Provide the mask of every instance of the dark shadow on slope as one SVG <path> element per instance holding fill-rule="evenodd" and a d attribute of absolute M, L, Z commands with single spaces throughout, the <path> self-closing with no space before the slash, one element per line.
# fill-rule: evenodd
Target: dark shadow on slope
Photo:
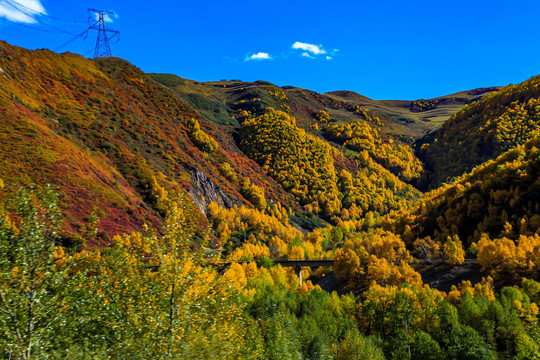
<path fill-rule="evenodd" d="M 421 274 L 423 282 L 433 288 L 446 292 L 450 291 L 452 285 L 458 286 L 463 280 L 469 280 L 473 285 L 481 281 L 482 278 L 481 267 L 476 260 L 468 259 L 463 264 L 457 265 L 451 265 L 444 261 L 435 261 L 429 265 L 427 262 L 419 262 L 412 265 L 414 269 Z"/>

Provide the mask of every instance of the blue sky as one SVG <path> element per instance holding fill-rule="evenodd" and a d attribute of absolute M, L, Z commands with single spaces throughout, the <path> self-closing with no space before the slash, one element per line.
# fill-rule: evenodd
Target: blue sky
<path fill-rule="evenodd" d="M 417 1 L 354 1 L 288 0 L 175 1 L 55 0 L 0 0 L 0 38 L 12 44 L 32 49 L 47 48 L 54 50 L 88 27 L 88 8 L 110 10 L 115 14 L 107 25 L 120 31 L 120 42 L 111 42 L 112 54 L 125 59 L 147 72 L 165 72 L 200 81 L 239 79 L 246 81 L 265 80 L 280 86 L 292 85 L 320 92 L 336 90 L 351 90 L 375 99 L 414 99 L 435 97 L 473 88 L 518 83 L 540 73 L 540 0 L 494 1 L 445 1 L 439 0 Z M 92 31 L 86 40 L 79 39 L 58 50 L 75 52 L 89 57 L 93 55 L 96 33 Z M 33 9 L 48 16 L 35 14 L 30 18 L 14 9 L 14 5 L 27 11 Z"/>

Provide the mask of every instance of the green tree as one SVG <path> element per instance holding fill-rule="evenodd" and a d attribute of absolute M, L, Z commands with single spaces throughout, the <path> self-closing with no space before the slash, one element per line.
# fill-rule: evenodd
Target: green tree
<path fill-rule="evenodd" d="M 383 351 L 372 342 L 369 338 L 365 338 L 356 332 L 350 332 L 346 337 L 344 341 L 340 344 L 335 360 L 347 360 L 351 359 L 360 360 L 381 360 L 385 359 Z"/>
<path fill-rule="evenodd" d="M 43 358 L 52 347 L 55 338 L 54 333 L 66 322 L 65 314 L 70 305 L 66 296 L 71 280 L 67 269 L 56 262 L 55 253 L 57 249 L 58 233 L 61 217 L 58 205 L 58 196 L 49 186 L 43 189 L 33 188 L 21 188 L 11 200 L 7 201 L 0 211 L 0 344 L 6 358 L 21 359 Z"/>
<path fill-rule="evenodd" d="M 423 332 L 420 332 L 415 335 L 414 341 L 412 347 L 412 354 L 411 359 L 416 360 L 444 360 L 444 355 L 438 343 L 427 333 Z"/>

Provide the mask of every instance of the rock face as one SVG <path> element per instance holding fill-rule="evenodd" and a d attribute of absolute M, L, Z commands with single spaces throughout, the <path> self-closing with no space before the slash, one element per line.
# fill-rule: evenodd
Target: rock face
<path fill-rule="evenodd" d="M 199 207 L 202 212 L 206 215 L 206 209 L 209 203 L 213 201 L 224 207 L 229 208 L 233 207 L 236 204 L 240 205 L 240 202 L 235 202 L 200 169 L 197 167 L 192 167 L 187 170 L 191 176 L 192 187 L 189 193 L 192 198 L 194 203 Z"/>

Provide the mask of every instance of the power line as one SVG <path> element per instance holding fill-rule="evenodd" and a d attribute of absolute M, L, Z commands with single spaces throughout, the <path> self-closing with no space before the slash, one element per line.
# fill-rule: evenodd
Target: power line
<path fill-rule="evenodd" d="M 50 18 L 59 21 L 67 22 L 72 23 L 87 23 L 83 21 L 72 20 L 68 20 L 49 15 L 45 13 L 32 9 L 14 0 L 3 0 L 8 3 L 13 7 L 20 7 L 16 9 L 19 10 L 21 9 L 19 8 L 23 8 L 32 13 L 32 15 L 38 15 Z M 32 16 L 28 14 L 27 14 L 25 15 Z"/>
<path fill-rule="evenodd" d="M 98 18 L 97 22 L 89 27 L 88 30 L 92 29 L 98 31 L 98 35 L 95 48 L 94 54 L 94 58 L 101 57 L 107 57 L 111 56 L 111 51 L 110 47 L 109 40 L 113 38 L 119 34 L 119 31 L 113 30 L 106 27 L 105 22 L 105 18 L 109 15 L 113 15 L 113 12 L 102 10 L 92 9 L 88 9 L 89 12 L 96 14 Z M 109 37 L 108 33 L 113 35 Z"/>
<path fill-rule="evenodd" d="M 53 51 L 57 52 L 66 46 L 70 44 L 80 38 L 84 36 L 87 36 L 87 34 L 90 29 L 90 27 L 80 34 L 77 34 L 76 36 L 69 40 L 65 43 L 61 45 Z M 96 23 L 97 25 L 97 22 Z"/>
<path fill-rule="evenodd" d="M 37 12 L 13 0 L 4 0 L 6 3 L 16 10 L 26 15 L 27 16 L 32 18 L 39 23 L 52 29 L 59 33 L 63 33 L 71 35 L 76 35 L 75 33 L 67 31 L 61 29 L 44 22 L 36 18 L 33 16 L 37 14 L 41 15 L 42 13 Z M 16 23 L 18 22 L 12 21 L 6 18 L 6 19 L 11 22 Z M 26 11 L 22 8 L 28 9 L 30 10 Z"/>
<path fill-rule="evenodd" d="M 74 23 L 86 23 L 81 21 L 66 20 L 48 15 L 30 8 L 14 0 L 2 0 L 8 5 L 14 9 L 33 19 L 40 24 L 50 29 L 41 29 L 14 21 L 4 17 L 5 20 L 22 27 L 37 31 L 52 33 L 61 33 L 75 36 L 61 45 L 54 50 L 56 52 L 84 36 L 87 37 L 90 30 L 97 30 L 98 34 L 94 52 L 94 57 L 107 57 L 111 56 L 110 42 L 115 36 L 119 42 L 119 31 L 108 28 L 105 23 L 108 16 L 115 13 L 103 10 L 92 9 L 88 9 L 90 15 L 89 18 L 90 24 L 87 29 L 80 33 L 75 33 L 61 29 L 42 21 L 38 18 L 33 17 L 36 15 L 44 16 L 56 20 Z M 94 17 L 92 15 L 96 15 L 97 19 L 93 24 L 90 20 Z"/>
<path fill-rule="evenodd" d="M 41 29 L 37 28 L 27 25 L 12 21 L 8 19 L 4 19 L 14 24 L 15 25 L 29 29 L 37 31 L 51 33 L 55 33 L 56 31 L 47 30 L 45 29 Z"/>

